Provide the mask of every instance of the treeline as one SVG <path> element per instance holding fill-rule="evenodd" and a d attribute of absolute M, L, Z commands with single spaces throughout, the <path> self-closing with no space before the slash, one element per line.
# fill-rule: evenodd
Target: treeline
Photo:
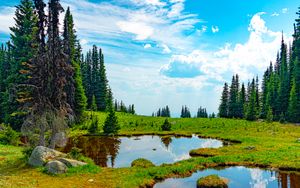
<path fill-rule="evenodd" d="M 120 101 L 115 100 L 114 107 L 115 111 L 120 112 L 132 114 L 134 115 L 135 113 L 136 115 L 135 108 L 134 104 L 128 106 L 128 107 L 122 102 L 124 101 L 118 102 Z"/>
<path fill-rule="evenodd" d="M 171 117 L 171 113 L 169 108 L 168 105 L 166 107 L 160 108 L 159 109 L 156 113 L 152 113 L 152 117 Z"/>
<path fill-rule="evenodd" d="M 288 47 L 282 36 L 282 40 L 280 50 L 277 55 L 277 59 L 274 65 L 271 61 L 270 65 L 265 72 L 263 77 L 261 89 L 259 89 L 259 81 L 257 77 L 247 84 L 247 90 L 244 84 L 240 86 L 238 74 L 233 77 L 230 87 L 225 83 L 221 99 L 221 103 L 219 107 L 219 116 L 226 118 L 243 118 L 250 120 L 265 119 L 269 121 L 291 122 L 298 123 L 300 122 L 300 61 L 299 63 L 300 55 L 300 7 L 297 13 L 299 17 L 294 25 L 293 43 Z"/>
<path fill-rule="evenodd" d="M 166 107 L 160 108 L 159 108 L 157 112 L 152 113 L 152 117 L 171 117 L 171 114 L 169 106 L 167 105 Z M 206 108 L 199 107 L 201 108 L 198 108 L 197 114 L 193 117 L 198 118 L 214 118 L 216 117 L 214 113 L 213 113 L 209 115 L 207 112 Z M 191 112 L 187 106 L 182 106 L 181 114 L 180 117 L 183 118 L 192 118 Z"/>
<path fill-rule="evenodd" d="M 117 122 L 114 116 L 113 98 L 106 74 L 103 51 L 95 46 L 83 56 L 80 43 L 77 37 L 72 14 L 69 8 L 66 11 L 63 22 L 63 33 L 59 31 L 60 15 L 64 10 L 59 0 L 49 0 L 48 6 L 41 0 L 21 0 L 20 5 L 16 6 L 15 19 L 15 25 L 11 28 L 10 41 L 1 45 L 0 52 L 0 123 L 3 122 L 33 138 L 37 135 L 39 145 L 48 145 L 45 143 L 50 143 L 51 148 L 55 146 L 55 138 L 57 133 L 63 132 L 70 123 L 79 122 L 85 109 L 91 109 L 110 112 L 105 128 L 111 131 L 111 122 Z M 45 139 L 49 132 L 50 136 L 49 140 Z M 131 106 L 131 110 L 135 108 Z"/>

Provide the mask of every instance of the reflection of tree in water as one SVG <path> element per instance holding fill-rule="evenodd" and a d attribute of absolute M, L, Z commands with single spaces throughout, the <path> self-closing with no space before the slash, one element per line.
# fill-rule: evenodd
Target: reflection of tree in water
<path fill-rule="evenodd" d="M 120 147 L 120 143 L 121 143 L 120 139 L 112 137 L 96 137 L 89 136 L 85 137 L 80 137 L 73 140 L 69 140 L 69 141 L 67 145 L 63 150 L 63 152 L 68 152 L 74 147 L 80 148 L 82 150 L 82 154 L 94 160 L 95 164 L 100 165 L 98 166 L 106 167 L 108 166 L 107 161 L 108 163 L 108 156 L 111 156 L 111 163 L 112 167 L 114 166 L 114 162 L 117 155 L 118 155 L 118 151 Z"/>
<path fill-rule="evenodd" d="M 300 188 L 300 174 L 295 174 L 293 173 L 289 174 L 283 173 L 279 173 L 278 176 L 278 181 L 279 187 L 284 188 Z"/>
<path fill-rule="evenodd" d="M 163 136 L 161 137 L 161 141 L 165 146 L 167 149 L 172 141 L 172 138 L 169 136 Z"/>

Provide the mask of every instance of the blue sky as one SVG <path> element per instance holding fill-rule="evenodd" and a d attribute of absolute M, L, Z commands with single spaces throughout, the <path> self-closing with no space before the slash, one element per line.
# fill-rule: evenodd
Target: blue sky
<path fill-rule="evenodd" d="M 169 105 L 173 116 L 178 116 L 182 105 L 187 105 L 194 115 L 198 107 L 202 106 L 207 108 L 209 112 L 217 112 L 222 88 L 224 81 L 230 82 L 232 74 L 239 73 L 244 82 L 257 75 L 261 76 L 271 60 L 275 59 L 281 39 L 281 33 L 283 29 L 285 41 L 290 41 L 297 9 L 300 5 L 299 1 L 293 0 L 284 1 L 278 0 L 145 0 L 62 0 L 63 7 L 70 6 L 73 13 L 78 34 L 85 51 L 95 44 L 104 49 L 108 75 L 115 98 L 121 99 L 127 104 L 135 103 L 138 114 L 149 115 L 160 107 Z M 0 43 L 8 40 L 9 26 L 13 25 L 14 6 L 19 2 L 15 0 L 0 0 Z"/>

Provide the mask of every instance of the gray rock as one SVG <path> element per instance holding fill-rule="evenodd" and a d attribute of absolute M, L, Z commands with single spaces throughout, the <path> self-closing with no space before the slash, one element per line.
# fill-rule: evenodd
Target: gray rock
<path fill-rule="evenodd" d="M 66 146 L 68 140 L 66 135 L 65 132 L 59 132 L 61 133 L 56 133 L 55 136 L 55 142 L 56 146 L 61 147 L 61 148 Z"/>
<path fill-rule="evenodd" d="M 247 150 L 255 150 L 257 148 L 254 146 L 248 146 L 244 148 Z"/>
<path fill-rule="evenodd" d="M 57 160 L 53 160 L 53 161 L 48 162 L 45 167 L 46 167 L 48 173 L 55 174 L 62 174 L 67 172 L 68 168 L 65 164 Z"/>
<path fill-rule="evenodd" d="M 63 163 L 68 167 L 74 167 L 87 165 L 87 163 L 71 159 L 64 158 L 61 158 L 57 159 L 57 160 Z"/>
<path fill-rule="evenodd" d="M 37 167 L 44 166 L 45 163 L 51 160 L 61 157 L 65 157 L 67 155 L 65 154 L 60 152 L 46 147 L 41 146 L 37 146 L 33 151 L 29 159 L 28 163 L 32 166 Z"/>

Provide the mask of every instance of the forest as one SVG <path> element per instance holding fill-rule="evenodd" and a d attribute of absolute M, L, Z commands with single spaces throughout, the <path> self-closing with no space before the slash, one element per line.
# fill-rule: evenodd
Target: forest
<path fill-rule="evenodd" d="M 208 111 L 203 105 L 198 105 L 195 115 L 187 105 L 182 105 L 179 117 L 173 117 L 169 104 L 159 108 L 149 116 L 139 115 L 134 103 L 127 106 L 122 100 L 115 98 L 108 78 L 105 53 L 100 46 L 92 45 L 92 49 L 83 49 L 76 28 L 75 12 L 59 0 L 21 0 L 15 8 L 14 23 L 10 28 L 9 40 L 0 46 L 0 187 L 114 187 L 118 188 L 143 187 L 164 188 L 171 187 L 205 188 L 220 187 L 228 188 L 251 187 L 297 188 L 300 184 L 300 6 L 296 15 L 292 44 L 285 41 L 283 31 L 281 44 L 278 48 L 277 59 L 268 66 L 261 79 L 257 76 L 243 84 L 238 73 L 234 75 L 231 82 L 224 85 L 217 113 Z"/>

